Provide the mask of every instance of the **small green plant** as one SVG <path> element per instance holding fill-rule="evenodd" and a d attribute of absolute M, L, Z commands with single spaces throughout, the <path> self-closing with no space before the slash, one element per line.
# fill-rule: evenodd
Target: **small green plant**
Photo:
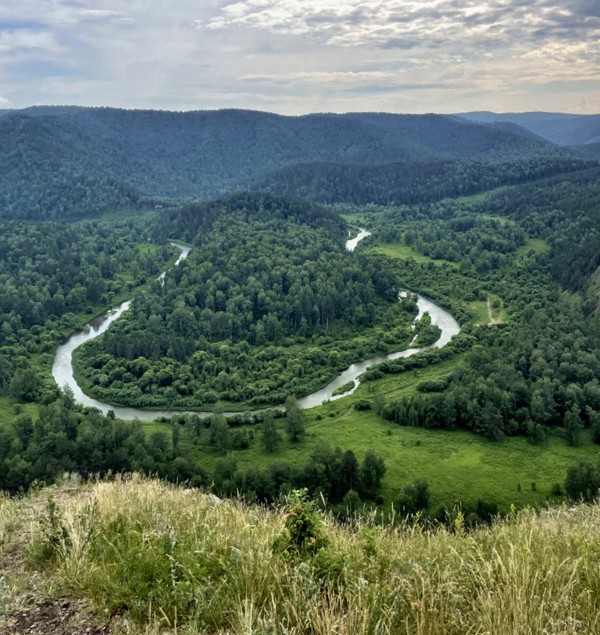
<path fill-rule="evenodd" d="M 33 564 L 47 564 L 52 562 L 61 555 L 61 551 L 63 551 L 69 540 L 69 535 L 62 518 L 62 515 L 58 506 L 51 493 L 47 498 L 46 509 L 46 515 L 41 518 L 40 523 L 40 532 L 32 542 L 29 551 L 29 557 Z"/>
<path fill-rule="evenodd" d="M 315 502 L 309 498 L 307 488 L 298 490 L 293 490 L 289 496 L 289 510 L 286 517 L 284 530 L 276 539 L 274 545 L 275 549 L 291 556 L 312 556 L 327 544 L 322 532 L 322 518 L 316 507 Z"/>

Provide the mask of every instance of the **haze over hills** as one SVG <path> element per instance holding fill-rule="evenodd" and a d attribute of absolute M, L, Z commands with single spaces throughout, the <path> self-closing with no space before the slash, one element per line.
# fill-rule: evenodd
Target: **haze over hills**
<path fill-rule="evenodd" d="M 593 159 L 600 160 L 600 140 L 599 142 L 587 144 L 585 145 L 579 146 L 575 149 L 581 154 L 587 156 Z"/>
<path fill-rule="evenodd" d="M 600 114 L 590 115 L 581 115 L 562 113 L 536 112 L 512 113 L 497 113 L 486 111 L 477 111 L 475 112 L 461 113 L 457 116 L 474 122 L 489 123 L 508 122 L 519 126 L 542 138 L 558 145 L 567 146 L 578 146 L 592 143 L 600 142 Z"/>
<path fill-rule="evenodd" d="M 58 107 L 38 107 L 4 113 L 0 118 L 0 166 L 5 176 L 0 185 L 0 216 L 16 218 L 63 218 L 118 208 L 141 206 L 182 199 L 208 199 L 261 180 L 268 190 L 268 174 L 302 164 L 321 164 L 365 166 L 470 160 L 485 163 L 572 159 L 577 154 L 521 131 L 468 122 L 458 117 L 441 115 L 395 115 L 382 113 L 318 114 L 290 117 L 256 111 L 230 110 L 185 112 L 135 111 L 101 108 Z"/>

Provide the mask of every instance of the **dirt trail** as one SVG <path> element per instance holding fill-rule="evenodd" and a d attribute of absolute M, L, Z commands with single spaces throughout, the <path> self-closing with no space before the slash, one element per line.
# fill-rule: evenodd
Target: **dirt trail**
<path fill-rule="evenodd" d="M 501 323 L 501 320 L 498 319 L 493 316 L 490 296 L 487 297 L 487 302 L 488 322 L 490 325 L 497 324 Z"/>

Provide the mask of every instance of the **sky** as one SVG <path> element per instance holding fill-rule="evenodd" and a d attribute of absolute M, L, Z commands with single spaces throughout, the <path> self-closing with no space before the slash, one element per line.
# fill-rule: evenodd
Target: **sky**
<path fill-rule="evenodd" d="M 68 104 L 175 110 L 247 108 L 293 115 L 311 112 L 379 111 L 420 113 L 489 110 L 504 112 L 538 110 L 583 113 L 600 113 L 600 0 L 499 0 L 487 2 L 464 0 L 0 0 L 0 108 L 19 108 L 37 104 Z"/>

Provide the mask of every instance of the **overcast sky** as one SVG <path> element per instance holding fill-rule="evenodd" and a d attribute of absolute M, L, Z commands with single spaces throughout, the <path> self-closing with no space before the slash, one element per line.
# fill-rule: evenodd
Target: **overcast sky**
<path fill-rule="evenodd" d="M 518 111 L 545 110 L 585 113 L 600 112 L 600 0 L 497 0 L 484 3 L 462 0 L 0 0 L 0 108 L 23 107 L 35 104 L 74 104 L 181 110 L 239 107 L 293 114 L 322 111 L 456 112 L 470 110 Z"/>

